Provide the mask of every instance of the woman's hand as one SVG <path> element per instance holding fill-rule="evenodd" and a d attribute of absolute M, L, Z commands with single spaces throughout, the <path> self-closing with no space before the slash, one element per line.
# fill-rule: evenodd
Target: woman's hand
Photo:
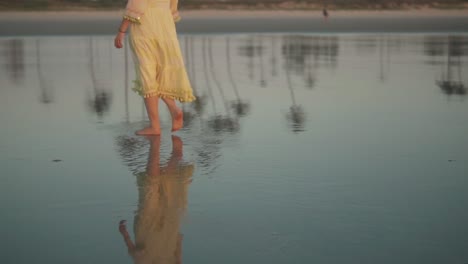
<path fill-rule="evenodd" d="M 172 13 L 173 19 L 175 23 L 180 21 L 181 19 L 181 17 L 178 11 L 176 11 Z"/>
<path fill-rule="evenodd" d="M 126 227 L 126 220 L 121 220 L 119 223 L 119 232 L 123 235 L 128 234 Z"/>
<path fill-rule="evenodd" d="M 125 33 L 123 32 L 118 32 L 114 40 L 114 46 L 119 49 L 123 47 L 123 41 L 125 37 Z"/>
<path fill-rule="evenodd" d="M 124 37 L 125 39 L 125 34 L 127 31 L 129 27 L 130 23 L 130 21 L 126 19 L 122 19 L 121 23 L 119 27 L 118 32 L 114 40 L 114 46 L 119 49 L 123 47 Z"/>

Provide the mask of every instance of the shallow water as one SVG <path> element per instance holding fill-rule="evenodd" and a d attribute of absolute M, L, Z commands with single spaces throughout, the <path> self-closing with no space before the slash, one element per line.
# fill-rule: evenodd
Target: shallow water
<path fill-rule="evenodd" d="M 177 134 L 183 144 L 170 136 L 170 120 L 167 111 L 161 106 L 163 133 L 160 141 L 133 136 L 133 131 L 145 125 L 146 119 L 141 99 L 131 91 L 134 70 L 129 49 L 113 50 L 111 36 L 0 38 L 0 169 L 1 263 L 131 263 L 133 257 L 143 264 L 150 260 L 171 261 L 181 258 L 184 263 L 467 263 L 468 181 L 468 101 L 465 94 L 468 81 L 468 35 L 333 34 L 329 35 L 236 34 L 232 35 L 181 35 L 180 42 L 198 102 L 184 107 L 187 126 Z M 120 220 L 127 220 L 129 251 L 119 230 Z"/>

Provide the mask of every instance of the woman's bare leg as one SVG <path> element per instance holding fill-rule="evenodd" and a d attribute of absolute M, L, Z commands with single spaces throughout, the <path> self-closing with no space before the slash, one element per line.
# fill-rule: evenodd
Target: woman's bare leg
<path fill-rule="evenodd" d="M 179 136 L 173 135 L 172 136 L 172 152 L 170 158 L 166 164 L 160 169 L 167 172 L 171 174 L 175 173 L 176 175 L 178 172 L 178 166 L 179 166 L 183 156 L 183 143 Z"/>
<path fill-rule="evenodd" d="M 163 99 L 169 109 L 170 112 L 172 117 L 172 132 L 174 132 L 182 128 L 183 126 L 183 114 L 182 110 L 179 107 L 178 108 L 174 99 L 164 98 Z"/>
<path fill-rule="evenodd" d="M 159 118 L 158 105 L 159 97 L 154 96 L 154 97 L 145 98 L 144 100 L 149 120 L 150 120 L 150 126 L 140 130 L 135 133 L 138 135 L 159 135 L 160 133 L 160 127 Z"/>
<path fill-rule="evenodd" d="M 156 177 L 160 175 L 160 143 L 161 139 L 160 136 L 151 136 L 146 138 L 150 141 L 150 147 L 147 165 L 147 173 L 148 177 Z"/>

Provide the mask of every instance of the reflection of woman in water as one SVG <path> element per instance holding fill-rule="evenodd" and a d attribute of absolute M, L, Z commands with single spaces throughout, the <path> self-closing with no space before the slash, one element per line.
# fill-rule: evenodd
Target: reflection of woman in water
<path fill-rule="evenodd" d="M 170 158 L 166 165 L 162 166 L 159 165 L 160 157 L 159 153 L 160 143 L 160 137 L 153 137 L 149 138 L 151 144 L 146 172 L 137 175 L 137 182 L 139 193 L 139 197 L 138 210 L 135 216 L 134 223 L 135 242 L 134 244 L 125 226 L 125 221 L 121 221 L 119 225 L 119 230 L 123 237 L 129 252 L 135 263 L 152 263 L 177 264 L 181 263 L 181 252 L 182 236 L 179 232 L 179 226 L 181 218 L 185 210 L 187 202 L 187 193 L 193 171 L 193 165 L 185 165 L 181 164 L 182 156 L 182 147 L 183 143 L 179 137 L 172 136 L 172 153 Z"/>

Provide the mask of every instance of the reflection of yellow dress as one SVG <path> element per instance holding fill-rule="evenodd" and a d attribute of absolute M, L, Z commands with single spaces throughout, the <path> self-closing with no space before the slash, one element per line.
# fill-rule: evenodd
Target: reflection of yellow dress
<path fill-rule="evenodd" d="M 187 191 L 194 168 L 193 164 L 175 168 L 175 171 L 166 172 L 162 171 L 160 175 L 156 176 L 148 176 L 144 173 L 137 176 L 137 181 L 139 192 L 139 200 L 138 209 L 134 223 L 135 241 L 136 251 L 132 254 L 136 263 L 151 263 L 172 264 L 179 263 L 181 256 L 180 248 L 181 240 L 181 236 L 179 232 L 179 225 L 187 205 Z"/>
<path fill-rule="evenodd" d="M 191 85 L 187 75 L 177 36 L 173 14 L 177 9 L 177 0 L 146 0 L 148 4 L 144 14 L 139 18 L 138 23 L 132 23 L 131 26 L 130 42 L 134 56 L 138 78 L 135 82 L 135 87 L 132 89 L 145 98 L 155 96 L 174 99 L 184 102 L 189 102 L 195 100 L 192 91 Z"/>

